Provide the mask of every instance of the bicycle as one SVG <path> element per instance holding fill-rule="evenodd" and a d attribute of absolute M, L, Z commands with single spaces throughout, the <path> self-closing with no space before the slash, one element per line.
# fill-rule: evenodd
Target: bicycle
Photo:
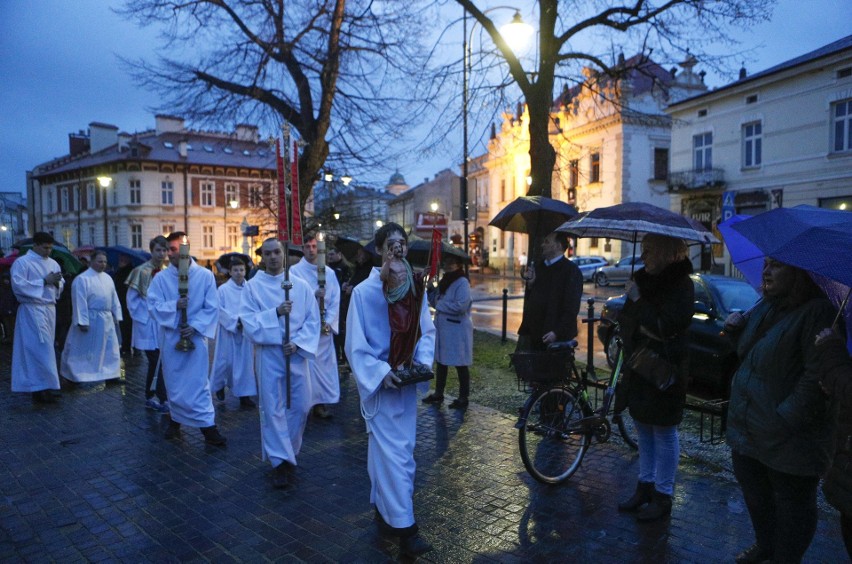
<path fill-rule="evenodd" d="M 577 346 L 577 340 L 550 344 L 546 352 L 521 352 L 510 355 L 518 377 L 519 387 L 531 393 L 521 410 L 516 427 L 519 431 L 520 454 L 527 471 L 538 481 L 549 484 L 559 484 L 571 477 L 578 469 L 586 452 L 594 440 L 601 443 L 607 442 L 612 435 L 612 423 L 616 425 L 625 444 L 633 450 L 637 449 L 636 432 L 628 412 L 614 413 L 612 409 L 615 389 L 621 375 L 624 359 L 620 349 L 616 365 L 603 389 L 603 400 L 596 410 L 590 399 L 588 387 L 600 388 L 599 383 L 590 384 L 587 370 L 581 376 L 574 361 L 574 351 Z"/>

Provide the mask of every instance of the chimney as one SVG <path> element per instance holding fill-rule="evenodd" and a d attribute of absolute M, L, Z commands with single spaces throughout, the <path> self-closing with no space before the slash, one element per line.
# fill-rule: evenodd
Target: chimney
<path fill-rule="evenodd" d="M 90 143 L 89 136 L 83 131 L 81 130 L 77 133 L 69 133 L 69 156 L 72 157 L 88 152 L 90 148 Z"/>
<path fill-rule="evenodd" d="M 118 146 L 119 152 L 123 152 L 129 149 L 129 145 L 132 138 L 132 136 L 126 132 L 118 133 Z"/>
<path fill-rule="evenodd" d="M 155 116 L 156 124 L 156 136 L 168 132 L 180 132 L 184 131 L 184 118 L 161 114 Z"/>
<path fill-rule="evenodd" d="M 94 154 L 118 143 L 118 127 L 110 124 L 95 122 L 89 123 L 90 152 Z"/>
<path fill-rule="evenodd" d="M 739 71 L 739 80 L 744 80 L 747 76 L 747 71 L 743 64 Z"/>

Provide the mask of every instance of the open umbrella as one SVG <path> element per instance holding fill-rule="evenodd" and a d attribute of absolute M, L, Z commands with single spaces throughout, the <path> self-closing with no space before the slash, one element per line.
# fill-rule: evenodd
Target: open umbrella
<path fill-rule="evenodd" d="M 352 237 L 341 236 L 337 236 L 334 243 L 334 247 L 343 254 L 346 259 L 351 262 L 353 261 L 359 249 L 364 248 L 368 242 L 366 241 L 362 242 Z"/>
<path fill-rule="evenodd" d="M 852 303 L 849 299 L 852 282 L 852 265 L 847 259 L 852 249 L 852 213 L 804 205 L 791 208 L 778 208 L 736 223 L 732 227 L 768 256 L 786 264 L 800 268 L 810 273 L 815 282 L 823 289 L 829 298 L 839 309 L 846 321 L 848 339 L 847 346 L 852 353 Z"/>
<path fill-rule="evenodd" d="M 241 259 L 246 265 L 246 272 L 250 271 L 254 266 L 252 259 L 246 254 L 235 252 L 230 252 L 222 255 L 217 259 L 215 265 L 219 272 L 224 273 L 230 269 L 231 260 L 235 257 Z"/>
<path fill-rule="evenodd" d="M 54 243 L 50 256 L 53 259 L 58 263 L 63 273 L 76 275 L 83 270 L 83 264 L 63 245 Z M 20 255 L 26 254 L 32 247 L 32 241 L 30 238 L 28 243 L 21 243 L 20 247 L 16 242 L 16 248 L 18 248 Z"/>
<path fill-rule="evenodd" d="M 10 253 L 6 254 L 4 257 L 0 257 L 0 267 L 10 267 L 13 263 L 20 255 L 18 249 L 12 249 Z"/>
<path fill-rule="evenodd" d="M 722 223 L 718 224 L 718 228 L 723 237 L 725 245 L 728 249 L 734 264 L 753 287 L 759 289 L 762 283 L 762 271 L 765 254 L 745 237 L 733 229 L 733 225 L 752 217 L 745 215 L 735 215 Z"/>
<path fill-rule="evenodd" d="M 529 234 L 534 237 L 547 235 L 568 220 L 576 216 L 578 212 L 573 206 L 562 201 L 540 196 L 520 196 L 500 211 L 488 224 L 502 230 Z"/>
<path fill-rule="evenodd" d="M 431 246 L 431 240 L 414 236 L 409 236 L 408 241 L 408 252 L 406 258 L 413 265 L 422 267 L 428 265 L 430 256 Z M 448 255 L 453 255 L 458 257 L 467 262 L 470 262 L 470 257 L 460 249 L 443 241 L 442 240 L 441 250 L 442 256 Z M 380 259 L 380 255 L 376 252 L 374 240 L 364 246 L 365 250 L 375 257 Z"/>
<path fill-rule="evenodd" d="M 113 245 L 106 247 L 97 247 L 97 250 L 106 252 L 107 256 L 107 261 L 110 266 L 114 268 L 118 268 L 119 262 L 119 258 L 122 254 L 129 259 L 134 267 L 138 266 L 149 260 L 151 256 L 149 252 L 118 245 Z"/>
<path fill-rule="evenodd" d="M 719 243 L 718 239 L 698 221 L 657 206 L 642 202 L 627 202 L 582 213 L 559 226 L 556 231 L 565 232 L 578 237 L 600 237 L 638 242 L 643 236 L 650 233 L 667 236 L 700 243 Z"/>

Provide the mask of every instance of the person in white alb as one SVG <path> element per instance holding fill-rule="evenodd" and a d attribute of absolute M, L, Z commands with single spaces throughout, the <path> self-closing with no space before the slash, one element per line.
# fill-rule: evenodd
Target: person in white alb
<path fill-rule="evenodd" d="M 243 336 L 243 324 L 239 316 L 241 301 L 245 286 L 246 265 L 238 256 L 230 259 L 228 271 L 230 279 L 218 288 L 219 306 L 219 322 L 210 385 L 220 402 L 225 400 L 224 387 L 228 387 L 233 395 L 239 398 L 241 406 L 247 408 L 257 407 L 250 397 L 258 394 L 253 365 L 253 347 L 251 341 Z"/>
<path fill-rule="evenodd" d="M 270 238 L 262 244 L 261 251 L 266 270 L 260 271 L 246 283 L 239 313 L 245 337 L 254 342 L 263 454 L 273 467 L 272 482 L 275 488 L 287 487 L 288 482 L 287 473 L 296 466 L 306 422 L 311 406 L 311 383 L 308 364 L 315 357 L 319 338 L 319 309 L 312 290 L 301 278 L 290 277 L 289 300 L 285 300 L 285 291 L 282 286 L 285 281 L 284 250 L 278 239 Z M 289 361 L 290 406 L 287 405 L 287 357 Z M 289 323 L 289 341 L 285 338 Z"/>
<path fill-rule="evenodd" d="M 215 337 L 219 311 L 215 282 L 212 272 L 192 261 L 188 271 L 188 292 L 186 297 L 181 297 L 179 291 L 179 258 L 181 241 L 186 239 L 183 232 L 174 232 L 167 238 L 170 266 L 154 278 L 148 290 L 147 300 L 150 314 L 158 324 L 159 330 L 158 337 L 163 373 L 170 404 L 170 421 L 165 436 L 166 440 L 180 438 L 182 425 L 200 428 L 206 443 L 223 447 L 227 442 L 215 426 L 215 413 L 208 381 L 209 365 L 208 340 Z M 182 338 L 190 340 L 194 347 L 190 350 L 177 350 L 176 346 Z M 187 322 L 185 326 L 181 323 L 181 309 L 186 311 Z"/>
<path fill-rule="evenodd" d="M 95 251 L 90 258 L 90 267 L 75 278 L 72 284 L 72 297 L 73 317 L 71 327 L 62 353 L 60 371 L 64 378 L 77 383 L 116 379 L 120 377 L 120 349 L 118 339 L 117 327 L 122 318 L 121 306 L 112 278 L 104 272 L 107 266 L 107 257 L 105 251 Z"/>
<path fill-rule="evenodd" d="M 56 397 L 51 390 L 59 390 L 59 379 L 54 347 L 56 324 L 56 303 L 64 287 L 64 280 L 58 263 L 49 257 L 56 240 L 47 232 L 36 232 L 33 237 L 33 247 L 23 256 L 18 258 L 11 267 L 11 283 L 13 292 L 19 303 L 17 312 L 13 348 L 11 386 L 13 392 L 30 392 L 35 403 L 55 403 Z"/>

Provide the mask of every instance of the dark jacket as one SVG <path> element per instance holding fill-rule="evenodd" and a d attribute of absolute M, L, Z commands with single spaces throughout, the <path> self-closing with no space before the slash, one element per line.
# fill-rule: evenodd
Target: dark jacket
<path fill-rule="evenodd" d="M 832 324 L 836 311 L 826 298 L 814 298 L 797 307 L 783 310 L 778 300 L 766 298 L 752 312 L 744 328 L 737 337 L 737 353 L 742 360 L 733 377 L 728 414 L 727 442 L 735 453 L 753 458 L 776 471 L 802 476 L 818 476 L 827 470 L 834 449 L 833 416 L 829 399 L 819 385 L 819 354 L 814 343 L 816 333 Z M 761 335 L 761 324 L 770 328 Z"/>
<path fill-rule="evenodd" d="M 833 506 L 846 515 L 852 515 L 852 360 L 840 339 L 828 341 L 817 347 L 820 357 L 820 372 L 823 384 L 830 394 L 833 401 L 839 406 L 836 447 L 834 458 L 823 483 L 823 490 L 827 499 Z"/>
<path fill-rule="evenodd" d="M 541 342 L 542 336 L 552 331 L 556 334 L 557 341 L 563 341 L 575 338 L 578 334 L 577 321 L 583 289 L 583 278 L 579 267 L 571 261 L 563 257 L 547 267 L 543 261 L 537 261 L 535 265 L 535 279 L 525 292 L 522 321 L 517 334 L 528 338 L 533 348 L 544 348 Z"/>
<path fill-rule="evenodd" d="M 689 276 L 693 271 L 691 262 L 685 259 L 668 266 L 657 275 L 650 274 L 643 268 L 636 272 L 634 279 L 639 289 L 640 297 L 635 303 L 628 298 L 618 319 L 623 340 L 625 359 L 629 359 L 631 354 L 640 346 L 647 343 L 649 347 L 680 368 L 680 376 L 669 389 L 662 391 L 626 366 L 625 373 L 626 396 L 630 414 L 636 421 L 651 425 L 670 426 L 679 424 L 682 420 L 686 394 L 686 357 L 687 353 L 686 332 L 692 318 L 694 307 L 694 285 Z M 650 339 L 646 331 L 664 339 L 664 341 Z"/>

